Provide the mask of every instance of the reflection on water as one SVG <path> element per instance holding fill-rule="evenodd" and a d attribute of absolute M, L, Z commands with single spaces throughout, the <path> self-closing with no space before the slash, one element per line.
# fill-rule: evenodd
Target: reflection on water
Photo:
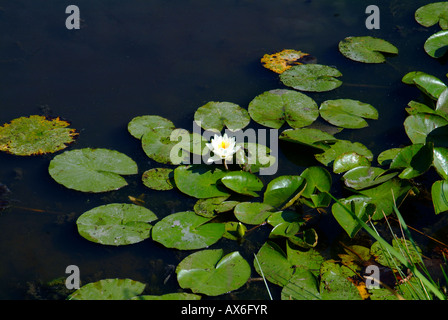
<path fill-rule="evenodd" d="M 245 107 L 259 93 L 282 86 L 276 75 L 262 67 L 259 60 L 263 55 L 287 48 L 305 51 L 316 57 L 319 63 L 336 66 L 343 74 L 344 85 L 333 92 L 310 94 L 318 103 L 328 99 L 345 98 L 358 99 L 372 104 L 379 110 L 380 119 L 361 131 L 343 131 L 339 137 L 362 142 L 376 154 L 388 148 L 408 143 L 402 125 L 405 116 L 404 105 L 415 96 L 416 91 L 401 84 L 401 77 L 408 71 L 421 70 L 443 78 L 445 73 L 439 62 L 429 59 L 422 49 L 422 44 L 431 33 L 414 22 L 413 12 L 427 1 L 371 1 L 381 9 L 381 29 L 369 31 L 364 27 L 366 5 L 362 1 L 290 0 L 268 1 L 231 0 L 225 1 L 185 0 L 77 1 L 81 14 L 81 29 L 68 31 L 65 27 L 65 1 L 0 1 L 0 124 L 24 115 L 39 114 L 59 116 L 70 121 L 80 132 L 79 140 L 70 148 L 97 147 L 115 149 L 132 157 L 139 165 L 141 172 L 158 165 L 145 156 L 138 141 L 127 133 L 126 126 L 133 117 L 146 114 L 156 114 L 171 119 L 178 127 L 190 129 L 194 111 L 208 101 L 230 101 Z M 82 281 L 86 283 L 104 278 L 127 277 L 147 283 L 152 293 L 161 294 L 179 290 L 174 276 L 164 283 L 167 265 L 175 265 L 189 253 L 164 249 L 151 241 L 125 247 L 111 248 L 87 242 L 78 235 L 75 222 L 80 214 L 98 205 L 113 202 L 128 202 L 128 195 L 137 197 L 143 193 L 146 205 L 161 217 L 173 212 L 191 209 L 194 202 L 174 191 L 160 193 L 143 188 L 139 176 L 128 178 L 129 186 L 119 191 L 100 195 L 84 194 L 68 190 L 54 182 L 46 172 L 53 155 L 23 158 L 0 154 L 0 181 L 9 187 L 14 208 L 0 215 L 0 250 L 3 262 L 0 268 L 0 299 L 22 299 L 39 296 L 33 284 L 63 277 L 66 265 L 75 264 L 80 267 Z M 379 66 L 365 65 L 348 61 L 337 52 L 337 43 L 347 36 L 368 35 L 381 37 L 394 43 L 400 50 L 400 55 Z M 286 145 L 285 154 L 281 154 L 278 174 L 302 171 L 297 165 L 309 165 Z M 262 230 L 251 235 L 244 246 L 223 239 L 220 244 L 228 250 L 240 250 L 250 262 Z M 267 298 L 262 284 L 250 284 L 251 289 L 242 290 L 234 298 Z M 322 230 L 334 229 L 334 221 L 328 216 L 322 219 Z"/>

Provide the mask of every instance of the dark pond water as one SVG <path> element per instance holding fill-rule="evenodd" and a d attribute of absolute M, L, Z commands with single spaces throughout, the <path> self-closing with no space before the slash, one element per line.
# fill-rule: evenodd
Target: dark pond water
<path fill-rule="evenodd" d="M 127 133 L 127 124 L 135 116 L 153 114 L 169 118 L 177 127 L 191 129 L 194 111 L 208 101 L 227 101 L 236 103 L 245 108 L 255 96 L 265 91 L 282 87 L 276 75 L 261 66 L 259 59 L 265 54 L 288 48 L 309 52 L 322 64 L 336 66 L 343 74 L 344 85 L 331 92 L 309 95 L 319 103 L 327 99 L 350 98 L 367 102 L 379 109 L 380 119 L 363 130 L 346 130 L 340 137 L 364 143 L 376 155 L 388 148 L 409 144 L 403 128 L 406 103 L 418 96 L 417 90 L 401 84 L 401 76 L 410 71 L 420 70 L 444 79 L 447 65 L 428 57 L 422 47 L 425 39 L 437 29 L 426 29 L 415 23 L 413 16 L 416 9 L 428 1 L 290 0 L 239 0 L 207 1 L 203 0 L 49 1 L 1 0 L 0 8 L 0 124 L 30 114 L 44 114 L 68 119 L 80 133 L 78 140 L 70 148 L 99 147 L 117 150 L 131 156 L 139 165 L 139 173 L 159 165 L 145 156 L 138 141 Z M 80 267 L 82 284 L 106 278 L 129 278 L 146 283 L 150 294 L 172 293 L 179 289 L 174 274 L 164 283 L 172 265 L 177 265 L 182 258 L 191 253 L 165 249 L 150 240 L 130 246 L 110 247 L 93 244 L 78 236 L 75 221 L 80 214 L 98 205 L 114 202 L 129 202 L 128 197 L 144 194 L 144 203 L 161 218 L 173 212 L 191 210 L 195 201 L 174 191 L 161 193 L 147 189 L 141 184 L 140 175 L 127 178 L 130 185 L 118 191 L 104 194 L 85 194 L 69 190 L 52 180 L 47 170 L 53 155 L 23 158 L 0 153 L 0 181 L 11 189 L 12 208 L 0 213 L 0 299 L 45 299 L 57 297 L 48 293 L 41 284 L 65 276 L 65 267 L 74 264 Z M 338 52 L 337 43 L 346 36 L 374 35 L 390 41 L 400 49 L 400 54 L 381 65 L 367 65 L 349 61 Z M 279 157 L 279 174 L 301 173 L 305 156 L 283 145 Z M 266 235 L 261 227 L 241 246 L 235 242 L 223 239 L 215 246 L 239 251 L 252 263 L 252 255 Z M 318 229 L 323 243 L 329 246 L 345 235 L 330 214 L 323 214 Z M 431 230 L 433 225 L 442 223 L 425 203 L 408 214 L 410 222 Z M 263 283 L 254 282 L 235 293 L 219 297 L 226 299 L 268 299 Z M 375 3 L 381 10 L 381 30 L 366 30 L 365 7 Z M 81 30 L 67 30 L 65 8 L 74 3 L 81 9 Z"/>

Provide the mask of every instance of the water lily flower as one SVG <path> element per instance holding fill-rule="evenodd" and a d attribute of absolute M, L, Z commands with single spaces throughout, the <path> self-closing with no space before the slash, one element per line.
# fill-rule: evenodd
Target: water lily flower
<path fill-rule="evenodd" d="M 206 146 L 213 152 L 214 156 L 210 158 L 206 161 L 209 163 L 221 160 L 224 160 L 224 164 L 227 169 L 226 161 L 230 161 L 233 159 L 233 155 L 242 147 L 240 146 L 236 146 L 236 142 L 234 137 L 228 137 L 226 133 L 224 136 L 219 136 L 215 133 L 214 138 L 211 139 L 211 143 L 207 143 Z"/>

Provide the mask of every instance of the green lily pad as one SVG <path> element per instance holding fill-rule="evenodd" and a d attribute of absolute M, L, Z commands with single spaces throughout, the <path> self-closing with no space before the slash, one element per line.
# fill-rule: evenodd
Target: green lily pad
<path fill-rule="evenodd" d="M 242 202 L 237 205 L 234 210 L 235 216 L 237 219 L 243 223 L 255 225 L 259 225 L 266 221 L 267 218 L 275 212 L 275 208 L 270 205 L 265 203 L 249 202 Z"/>
<path fill-rule="evenodd" d="M 235 221 L 229 221 L 225 223 L 225 228 L 226 232 L 224 233 L 223 237 L 227 239 L 241 241 L 244 237 L 247 231 L 247 228 L 243 223 Z"/>
<path fill-rule="evenodd" d="M 165 118 L 155 115 L 146 115 L 142 116 L 139 116 L 132 119 L 128 124 L 128 130 L 131 135 L 137 139 L 141 139 L 146 132 L 150 131 L 154 132 L 163 129 L 174 130 L 175 128 L 174 124 L 169 120 Z"/>
<path fill-rule="evenodd" d="M 173 189 L 174 185 L 174 170 L 170 168 L 154 168 L 144 172 L 142 176 L 142 181 L 145 186 L 151 189 L 158 190 L 169 190 Z"/>
<path fill-rule="evenodd" d="M 225 126 L 231 131 L 237 131 L 242 129 L 248 125 L 250 121 L 250 117 L 247 111 L 236 104 L 228 102 L 214 102 L 212 101 L 198 108 L 194 115 L 194 119 L 197 124 L 205 130 L 216 131 L 220 132 Z"/>
<path fill-rule="evenodd" d="M 181 250 L 194 250 L 207 247 L 217 242 L 223 235 L 225 231 L 225 226 L 221 223 L 210 223 L 211 218 L 206 218 L 198 215 L 194 212 L 186 211 L 188 212 L 180 212 L 169 215 L 154 225 L 152 232 L 152 239 L 168 248 L 175 248 Z"/>
<path fill-rule="evenodd" d="M 434 207 L 435 213 L 437 214 L 448 211 L 448 181 L 446 180 L 441 180 L 434 182 L 431 189 L 432 200 Z"/>
<path fill-rule="evenodd" d="M 263 203 L 271 205 L 273 207 L 278 208 L 283 210 L 293 204 L 296 199 L 301 195 L 306 186 L 306 182 L 304 178 L 300 176 L 288 175 L 280 176 L 274 179 L 268 184 L 266 189 L 264 195 Z"/>
<path fill-rule="evenodd" d="M 349 301 L 356 300 L 361 300 L 362 298 L 357 288 L 348 278 L 354 276 L 355 274 L 352 270 L 347 267 L 343 265 L 340 265 L 330 260 L 329 260 L 322 263 L 320 278 L 321 276 L 320 287 L 320 293 L 323 300 L 345 300 Z"/>
<path fill-rule="evenodd" d="M 433 158 L 433 164 L 436 171 L 439 175 L 439 176 L 445 180 L 448 180 L 448 148 L 439 147 L 435 147 L 434 149 Z"/>
<path fill-rule="evenodd" d="M 372 200 L 368 201 L 376 206 L 375 212 L 372 216 L 372 220 L 380 220 L 389 215 L 394 211 L 394 202 L 398 206 L 405 197 L 410 190 L 411 190 L 412 186 L 407 180 L 397 178 L 393 178 L 381 184 L 376 186 L 358 191 L 359 194 L 367 196 Z"/>
<path fill-rule="evenodd" d="M 350 152 L 352 153 L 344 153 L 340 155 L 334 160 L 333 165 L 333 172 L 336 173 L 343 173 L 360 166 L 370 166 L 370 161 L 364 156 L 360 155 L 355 152 Z"/>
<path fill-rule="evenodd" d="M 369 63 L 382 63 L 386 61 L 384 54 L 394 55 L 398 54 L 398 49 L 394 45 L 387 41 L 382 39 L 369 36 L 361 36 L 359 37 L 348 37 L 343 40 L 339 42 L 339 51 L 346 57 L 350 59 L 358 62 Z"/>
<path fill-rule="evenodd" d="M 279 89 L 265 92 L 254 98 L 249 104 L 248 111 L 252 119 L 256 122 L 262 125 L 273 128 L 278 129 L 286 122 L 293 128 L 300 128 L 312 124 L 317 118 L 319 116 L 318 107 L 315 101 L 306 95 L 302 93 L 292 90 L 283 90 Z"/>
<path fill-rule="evenodd" d="M 271 213 L 267 219 L 267 223 L 274 227 L 280 224 L 297 224 L 300 226 L 299 227 L 305 224 L 305 220 L 303 219 L 302 214 L 299 213 L 295 211 L 285 210 L 281 211 L 279 211 Z"/>
<path fill-rule="evenodd" d="M 334 203 L 331 210 L 334 217 L 349 236 L 352 239 L 362 227 L 354 218 L 351 214 L 347 212 L 343 206 L 347 207 L 352 213 L 362 220 L 365 221 L 374 213 L 375 209 L 375 205 L 369 203 L 370 198 L 366 196 L 353 195 L 347 198 L 339 199 L 339 203 Z"/>
<path fill-rule="evenodd" d="M 90 283 L 83 286 L 68 296 L 67 300 L 129 300 L 141 294 L 145 288 L 145 284 L 129 279 L 105 279 Z"/>
<path fill-rule="evenodd" d="M 157 216 L 150 210 L 141 206 L 130 204 L 126 204 L 112 203 L 114 204 L 103 205 L 92 209 L 84 213 L 78 218 L 76 222 L 79 234 L 86 239 L 93 242 L 105 245 L 111 245 L 115 246 L 132 244 L 140 242 L 150 237 L 150 231 L 152 227 L 149 223 L 157 219 Z"/>
<path fill-rule="evenodd" d="M 368 125 L 365 119 L 378 119 L 378 111 L 374 107 L 369 104 L 350 99 L 338 99 L 336 100 L 327 100 L 322 103 L 319 110 L 320 114 L 325 120 L 334 125 L 345 128 L 355 129 L 367 127 Z"/>
<path fill-rule="evenodd" d="M 255 175 L 251 173 L 243 171 L 234 171 L 227 173 L 222 179 L 221 177 L 221 182 L 228 188 L 240 194 L 257 197 L 259 195 L 255 192 L 260 192 L 263 188 L 263 182 Z"/>
<path fill-rule="evenodd" d="M 36 115 L 32 115 L 28 117 L 22 117 L 12 120 L 9 124 L 7 123 L 0 127 L 0 151 L 4 151 L 16 155 L 23 156 L 36 155 L 56 152 L 66 148 L 69 144 L 73 142 L 78 134 L 75 129 L 67 128 L 70 124 L 58 118 L 50 119 L 43 116 Z"/>
<path fill-rule="evenodd" d="M 373 154 L 367 147 L 362 144 L 358 142 L 353 142 L 346 140 L 338 140 L 332 145 L 322 153 L 314 155 L 318 161 L 327 166 L 335 160 L 342 154 L 350 152 L 354 152 L 365 157 L 371 162 L 373 158 Z"/>
<path fill-rule="evenodd" d="M 421 250 L 419 247 L 415 248 L 413 244 L 409 240 L 397 239 L 392 239 L 392 245 L 397 251 L 402 252 L 411 263 L 421 263 Z M 402 266 L 401 262 L 395 257 L 391 256 L 388 251 L 384 250 L 380 242 L 377 241 L 372 244 L 370 251 L 371 255 L 375 256 L 375 260 L 379 263 L 383 265 L 392 269 L 396 269 L 396 266 Z"/>
<path fill-rule="evenodd" d="M 406 112 L 410 115 L 422 113 L 423 114 L 431 114 L 438 115 L 444 117 L 448 116 L 442 112 L 439 112 L 424 104 L 419 102 L 413 101 L 409 101 L 408 105 L 406 108 Z"/>
<path fill-rule="evenodd" d="M 186 166 L 179 166 L 174 171 L 174 178 L 176 186 L 180 191 L 190 196 L 197 198 L 208 198 L 224 196 L 229 196 L 230 194 L 223 185 L 220 185 L 220 179 L 224 177 L 227 173 L 227 172 L 215 167 L 212 167 L 204 165 L 188 165 Z"/>
<path fill-rule="evenodd" d="M 409 85 L 414 85 L 425 94 L 434 100 L 437 100 L 442 93 L 448 87 L 440 79 L 432 75 L 419 71 L 408 72 L 402 79 L 402 82 Z"/>
<path fill-rule="evenodd" d="M 381 165 L 385 165 L 390 164 L 395 157 L 402 149 L 403 148 L 391 148 L 380 153 L 377 158 L 377 162 Z"/>
<path fill-rule="evenodd" d="M 440 94 L 436 104 L 436 107 L 435 112 L 446 119 L 448 119 L 448 88 L 447 88 Z"/>
<path fill-rule="evenodd" d="M 440 58 L 444 56 L 447 52 L 448 50 L 448 30 L 444 30 L 436 33 L 432 35 L 428 38 L 424 44 L 424 49 L 428 55 L 429 55 L 434 58 Z"/>
<path fill-rule="evenodd" d="M 283 131 L 278 139 L 290 142 L 297 143 L 319 149 L 324 150 L 328 149 L 327 142 L 335 142 L 339 140 L 332 135 L 328 133 L 318 129 L 312 128 L 302 128 L 300 129 L 288 129 Z"/>
<path fill-rule="evenodd" d="M 121 175 L 132 175 L 138 173 L 137 164 L 129 157 L 117 151 L 105 149 L 96 149 L 84 148 L 65 152 L 54 157 L 49 164 L 49 173 L 54 180 L 68 188 L 84 192 L 102 192 L 120 189 L 128 184 Z"/>
<path fill-rule="evenodd" d="M 311 166 L 313 167 L 309 167 L 302 172 L 300 176 L 305 179 L 306 183 L 306 187 L 302 193 L 302 196 L 310 198 L 314 194 L 321 192 L 329 192 L 331 188 L 332 183 L 332 179 L 330 173 L 324 168 L 316 166 Z"/>
<path fill-rule="evenodd" d="M 243 286 L 248 281 L 251 274 L 251 267 L 243 257 L 236 251 L 223 256 L 223 249 L 217 249 L 215 250 L 203 250 L 192 254 L 188 256 L 180 262 L 176 269 L 177 279 L 181 287 L 190 289 L 195 293 L 201 293 L 210 296 L 218 296 L 228 292 L 236 290 Z"/>
<path fill-rule="evenodd" d="M 182 293 L 171 293 L 160 295 L 141 295 L 133 297 L 131 300 L 171 300 L 169 301 L 178 300 L 201 300 L 202 296 L 195 294 L 180 292 Z"/>
<path fill-rule="evenodd" d="M 413 144 L 402 149 L 395 157 L 391 163 L 390 166 L 391 169 L 403 169 L 403 171 L 399 174 L 399 178 L 404 179 L 411 179 L 423 174 L 430 168 L 433 162 L 433 149 L 432 145 L 426 144 L 425 145 L 419 144 Z"/>
<path fill-rule="evenodd" d="M 433 130 L 427 134 L 426 139 L 426 144 L 430 144 L 430 143 L 434 145 L 434 147 L 438 147 L 447 148 L 448 146 L 448 125 L 445 125 L 438 127 Z"/>
<path fill-rule="evenodd" d="M 302 91 L 319 92 L 329 91 L 338 88 L 343 82 L 336 78 L 343 76 L 338 69 L 324 65 L 316 64 L 305 64 L 303 65 L 297 65 L 292 67 L 281 74 L 280 77 L 281 82 L 286 86 Z"/>
<path fill-rule="evenodd" d="M 319 289 L 319 283 L 316 277 L 311 271 L 307 270 L 301 270 L 299 269 L 290 279 L 288 283 L 284 286 L 281 292 L 281 300 L 321 300 Z"/>
<path fill-rule="evenodd" d="M 440 28 L 444 29 L 448 29 L 448 2 L 435 2 L 422 6 L 416 10 L 415 15 L 415 20 L 421 25 L 426 27 L 430 27 L 438 23 L 439 23 Z"/>
<path fill-rule="evenodd" d="M 434 115 L 415 114 L 407 117 L 404 122 L 404 127 L 407 135 L 413 144 L 425 144 L 428 134 L 436 128 L 448 125 L 448 120 L 438 116 Z"/>
<path fill-rule="evenodd" d="M 239 143 L 236 145 L 241 148 L 235 153 L 236 162 L 246 171 L 250 171 L 251 173 L 255 173 L 260 172 L 262 175 L 264 170 L 269 171 L 271 166 L 274 166 L 277 160 L 275 156 L 271 155 L 271 150 L 266 146 L 261 144 L 253 143 Z"/>
<path fill-rule="evenodd" d="M 234 209 L 234 207 L 240 202 L 236 201 L 226 201 L 228 198 L 228 196 L 224 196 L 222 197 L 217 197 L 200 199 L 195 203 L 194 208 L 195 213 L 201 216 L 205 217 L 210 218 L 214 217 L 220 213 L 227 212 Z"/>
<path fill-rule="evenodd" d="M 371 187 L 382 183 L 393 178 L 398 175 L 398 172 L 394 172 L 388 173 L 388 171 L 381 168 L 368 166 L 361 166 L 352 169 L 348 171 L 343 175 L 342 179 L 347 187 L 359 190 Z"/>
<path fill-rule="evenodd" d="M 300 225 L 297 223 L 282 224 L 284 223 L 275 226 L 271 231 L 269 235 L 269 239 L 278 238 L 286 238 L 290 242 L 296 246 L 304 249 L 308 249 L 313 248 L 317 245 L 318 241 L 318 235 L 316 231 L 312 228 L 308 228 L 300 231 Z"/>

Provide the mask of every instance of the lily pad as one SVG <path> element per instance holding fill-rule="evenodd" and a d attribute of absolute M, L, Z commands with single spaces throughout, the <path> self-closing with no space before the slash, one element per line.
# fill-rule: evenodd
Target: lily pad
<path fill-rule="evenodd" d="M 235 216 L 238 220 L 244 223 L 248 224 L 257 225 L 261 224 L 266 221 L 267 218 L 275 212 L 275 208 L 270 205 L 265 203 L 251 202 L 242 202 L 237 205 L 234 210 Z"/>
<path fill-rule="evenodd" d="M 421 25 L 426 27 L 430 27 L 438 23 L 441 29 L 448 29 L 448 2 L 435 2 L 422 6 L 416 10 L 415 14 L 415 18 L 417 22 Z"/>
<path fill-rule="evenodd" d="M 414 85 L 425 94 L 429 96 L 432 100 L 437 100 L 444 90 L 445 91 L 448 87 L 438 78 L 432 75 L 419 71 L 408 72 L 402 79 L 402 82 L 409 85 Z"/>
<path fill-rule="evenodd" d="M 169 215 L 154 225 L 152 232 L 152 239 L 168 248 L 174 248 L 182 250 L 194 250 L 207 247 L 217 242 L 223 235 L 225 231 L 225 226 L 221 223 L 210 223 L 211 218 L 206 218 L 198 215 L 194 212 L 188 211 L 186 212 L 180 212 Z"/>
<path fill-rule="evenodd" d="M 347 198 L 339 199 L 340 203 L 334 203 L 331 210 L 334 217 L 350 237 L 353 238 L 362 227 L 361 226 L 350 213 L 345 210 L 344 206 L 348 209 L 355 215 L 362 220 L 365 221 L 374 213 L 375 209 L 375 205 L 369 203 L 370 198 L 365 196 L 354 195 Z"/>
<path fill-rule="evenodd" d="M 390 164 L 395 157 L 402 149 L 403 148 L 391 148 L 380 153 L 377 158 L 377 162 L 381 165 L 385 165 Z"/>
<path fill-rule="evenodd" d="M 268 204 L 275 208 L 284 209 L 288 207 L 294 203 L 304 190 L 306 186 L 306 182 L 304 178 L 300 176 L 288 175 L 280 176 L 274 179 L 268 184 L 264 194 L 264 198 L 263 203 Z"/>
<path fill-rule="evenodd" d="M 448 125 L 445 125 L 438 127 L 433 130 L 427 134 L 426 139 L 426 144 L 430 144 L 430 143 L 434 145 L 434 147 L 438 147 L 447 148 L 448 146 Z"/>
<path fill-rule="evenodd" d="M 421 249 L 418 247 L 414 247 L 410 240 L 396 239 L 392 239 L 392 245 L 396 250 L 400 252 L 409 259 L 411 263 L 421 263 Z M 370 253 L 375 256 L 375 260 L 382 265 L 388 267 L 392 269 L 396 269 L 396 266 L 402 266 L 401 262 L 395 257 L 391 256 L 391 255 L 387 250 L 383 250 L 383 247 L 380 242 L 376 241 L 372 245 L 370 249 Z"/>
<path fill-rule="evenodd" d="M 221 182 L 228 188 L 240 194 L 257 197 L 258 196 L 257 192 L 261 191 L 263 188 L 263 182 L 255 175 L 251 173 L 243 171 L 235 171 L 228 173 L 222 178 L 221 177 Z"/>
<path fill-rule="evenodd" d="M 332 135 L 326 132 L 322 131 L 318 129 L 310 128 L 303 128 L 299 129 L 288 129 L 283 131 L 279 137 L 280 140 L 284 140 L 289 142 L 298 143 L 318 149 L 325 150 L 329 148 L 327 145 L 328 142 L 335 142 L 339 140 Z"/>
<path fill-rule="evenodd" d="M 64 121 L 59 118 L 50 119 L 43 116 L 35 115 L 18 118 L 0 127 L 0 151 L 4 151 L 16 155 L 23 156 L 36 155 L 48 153 L 53 153 L 65 149 L 68 145 L 74 141 L 78 134 L 75 129 L 67 128 L 70 124 L 66 121 Z"/>
<path fill-rule="evenodd" d="M 115 246 L 132 244 L 140 242 L 150 237 L 150 231 L 152 227 L 149 223 L 157 219 L 157 216 L 150 210 L 141 206 L 130 204 L 126 204 L 112 203 L 114 204 L 103 205 L 92 209 L 84 213 L 78 218 L 76 222 L 79 234 L 86 239 L 93 242 L 105 245 L 111 245 Z"/>
<path fill-rule="evenodd" d="M 163 129 L 174 130 L 175 128 L 174 124 L 169 120 L 160 116 L 154 115 L 146 115 L 142 116 L 139 116 L 132 119 L 128 124 L 128 130 L 131 135 L 137 139 L 141 139 L 146 132 L 151 131 L 157 131 Z"/>
<path fill-rule="evenodd" d="M 350 152 L 352 153 L 344 153 L 340 155 L 334 160 L 333 165 L 333 172 L 336 173 L 343 173 L 360 166 L 370 166 L 370 161 L 365 156 L 359 155 L 359 154 L 355 152 Z"/>
<path fill-rule="evenodd" d="M 435 213 L 437 214 L 448 211 L 448 181 L 446 180 L 441 180 L 434 182 L 431 189 L 432 200 L 434 207 Z"/>
<path fill-rule="evenodd" d="M 334 125 L 345 128 L 355 129 L 367 127 L 368 125 L 365 119 L 378 119 L 378 111 L 374 107 L 369 104 L 350 99 L 338 99 L 336 100 L 327 100 L 322 103 L 319 110 L 320 114 L 325 120 Z"/>
<path fill-rule="evenodd" d="M 330 191 L 332 183 L 332 179 L 330 173 L 324 168 L 316 166 L 311 166 L 313 167 L 309 167 L 302 172 L 300 176 L 306 180 L 306 186 L 301 196 L 309 198 L 313 195 L 321 192 L 325 193 Z"/>
<path fill-rule="evenodd" d="M 265 92 L 254 98 L 249 104 L 248 111 L 252 119 L 256 122 L 262 125 L 273 128 L 278 129 L 286 122 L 293 128 L 300 128 L 312 124 L 317 118 L 319 116 L 318 107 L 315 101 L 306 95 L 297 91 L 277 89 Z"/>
<path fill-rule="evenodd" d="M 329 260 L 322 263 L 321 271 L 320 292 L 322 299 L 327 300 L 345 300 L 349 301 L 362 299 L 357 287 L 348 279 L 356 274 L 353 271 L 344 265 L 340 265 L 330 260 Z"/>
<path fill-rule="evenodd" d="M 181 292 L 179 293 L 171 293 L 160 295 L 141 295 L 133 297 L 131 300 L 167 300 L 171 301 L 176 300 L 201 300 L 202 296 L 195 294 Z"/>
<path fill-rule="evenodd" d="M 204 165 L 188 165 L 186 166 L 179 166 L 174 171 L 174 178 L 176 186 L 180 191 L 190 196 L 197 198 L 208 198 L 224 196 L 229 196 L 230 194 L 225 186 L 221 185 L 220 179 L 224 177 L 227 173 L 227 172 L 215 167 L 212 167 Z"/>
<path fill-rule="evenodd" d="M 250 117 L 247 111 L 236 104 L 228 102 L 214 102 L 212 101 L 198 108 L 194 115 L 194 119 L 197 124 L 205 130 L 216 131 L 220 132 L 225 126 L 231 131 L 237 131 L 242 129 L 248 125 L 250 121 Z"/>
<path fill-rule="evenodd" d="M 144 172 L 142 176 L 142 181 L 145 186 L 151 189 L 158 190 L 169 190 L 173 189 L 174 185 L 174 170 L 170 168 L 154 168 Z"/>
<path fill-rule="evenodd" d="M 434 58 L 440 58 L 444 56 L 447 52 L 448 50 L 448 30 L 444 30 L 436 33 L 432 35 L 428 38 L 424 44 L 424 49 L 428 55 L 429 55 Z"/>
<path fill-rule="evenodd" d="M 201 293 L 210 296 L 218 296 L 228 292 L 236 290 L 243 286 L 248 281 L 251 274 L 251 267 L 243 257 L 236 251 L 223 256 L 223 249 L 217 249 L 215 250 L 203 250 L 192 254 L 188 256 L 180 262 L 176 269 L 177 279 L 181 287 L 190 289 L 195 293 Z"/>
<path fill-rule="evenodd" d="M 358 142 L 353 142 L 346 140 L 338 140 L 322 153 L 314 155 L 318 161 L 327 166 L 335 160 L 342 154 L 350 152 L 354 152 L 365 157 L 371 162 L 373 158 L 373 154 L 367 147 L 362 144 Z"/>
<path fill-rule="evenodd" d="M 132 175 L 138 173 L 138 168 L 136 163 L 129 157 L 117 151 L 105 149 L 96 149 L 84 148 L 65 152 L 59 155 L 55 156 L 49 165 L 49 173 L 54 180 L 68 188 L 84 192 L 102 192 L 120 189 L 128 184 L 121 175 Z"/>
<path fill-rule="evenodd" d="M 407 117 L 404 122 L 404 127 L 407 135 L 413 144 L 425 144 L 428 134 L 437 128 L 448 125 L 448 120 L 436 115 L 415 114 Z"/>
<path fill-rule="evenodd" d="M 348 37 L 343 40 L 339 42 L 339 51 L 346 57 L 350 59 L 358 62 L 367 63 L 382 63 L 386 61 L 385 54 L 394 55 L 398 54 L 398 49 L 394 45 L 387 41 L 382 39 L 369 36 L 361 36 L 359 37 Z"/>
<path fill-rule="evenodd" d="M 290 68 L 294 65 L 298 65 L 302 64 L 303 58 L 309 57 L 309 54 L 300 51 L 289 49 L 285 49 L 281 51 L 273 54 L 266 54 L 262 57 L 261 62 L 264 67 L 279 74 L 283 73 L 286 70 Z"/>
<path fill-rule="evenodd" d="M 399 178 L 404 179 L 411 179 L 423 174 L 430 168 L 433 162 L 433 149 L 432 145 L 426 144 L 425 145 L 419 144 L 413 144 L 402 149 L 395 157 L 390 165 L 390 169 L 403 169 L 403 171 L 399 174 Z"/>
<path fill-rule="evenodd" d="M 433 164 L 436 171 L 444 180 L 448 180 L 448 148 L 439 147 L 435 147 L 434 149 L 433 158 Z"/>
<path fill-rule="evenodd" d="M 194 208 L 195 213 L 201 216 L 205 217 L 210 218 L 214 217 L 220 213 L 227 212 L 234 209 L 234 207 L 240 202 L 236 201 L 225 201 L 230 197 L 226 196 L 222 196 L 224 197 L 220 197 L 208 198 L 200 199 L 195 203 Z"/>
<path fill-rule="evenodd" d="M 90 283 L 83 286 L 68 296 L 67 300 L 129 300 L 141 294 L 145 288 L 145 284 L 131 279 L 105 279 Z"/>
<path fill-rule="evenodd" d="M 381 168 L 374 167 L 368 166 L 361 166 L 352 169 L 348 171 L 343 175 L 342 179 L 347 187 L 357 190 L 368 188 L 373 186 L 378 185 L 398 175 L 398 172 L 390 172 Z"/>
<path fill-rule="evenodd" d="M 304 65 L 300 65 L 294 66 L 281 74 L 280 77 L 281 82 L 285 85 L 301 91 L 318 92 L 330 91 L 337 88 L 342 85 L 342 81 L 336 78 L 343 76 L 338 69 L 329 66 L 317 64 L 306 64 Z"/>

